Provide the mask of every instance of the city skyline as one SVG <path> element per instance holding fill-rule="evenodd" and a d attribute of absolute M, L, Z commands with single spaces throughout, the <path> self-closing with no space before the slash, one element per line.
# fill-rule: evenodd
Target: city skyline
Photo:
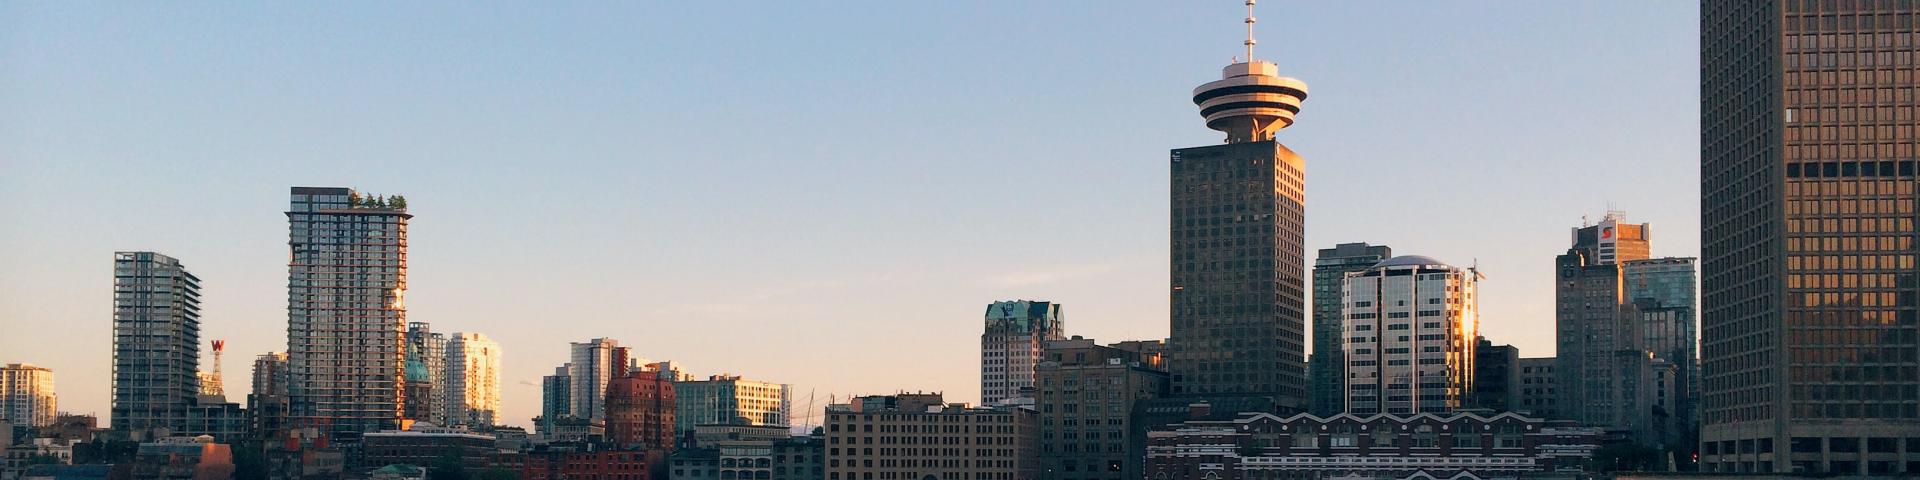
<path fill-rule="evenodd" d="M 1084 43 L 997 60 L 983 51 L 916 41 L 886 47 L 884 30 L 851 33 L 893 56 L 914 52 L 976 69 L 937 82 L 958 92 L 921 100 L 925 88 L 880 89 L 878 102 L 936 108 L 991 99 L 912 130 L 889 126 L 907 109 L 874 106 L 850 112 L 784 96 L 813 91 L 849 96 L 871 70 L 800 69 L 792 85 L 676 114 L 675 102 L 649 97 L 500 98 L 466 110 L 444 104 L 479 84 L 454 84 L 445 95 L 386 91 L 398 77 L 351 84 L 346 92 L 427 96 L 439 121 L 456 114 L 532 115 L 568 125 L 542 135 L 476 119 L 431 128 L 428 117 L 398 116 L 391 128 L 425 135 L 370 135 L 365 145 L 329 147 L 287 137 L 334 121 L 387 111 L 357 103 L 335 110 L 305 104 L 310 117 L 269 115 L 268 136 L 242 141 L 213 141 L 200 134 L 82 146 L 70 123 L 112 111 L 102 104 L 65 115 L 49 109 L 79 89 L 0 73 L 0 103 L 23 106 L 0 118 L 0 168 L 28 173 L 0 179 L 0 198 L 38 208 L 4 214 L 0 259 L 21 270 L 0 280 L 0 320 L 75 325 L 71 349 L 31 336 L 0 339 L 1 361 L 54 367 L 69 411 L 105 413 L 109 310 L 98 293 L 111 283 L 95 267 L 116 250 L 157 250 L 193 266 L 205 285 L 202 338 L 225 338 L 237 358 L 285 350 L 285 188 L 334 184 L 411 197 L 408 320 L 430 322 L 438 332 L 486 332 L 506 350 L 501 423 L 526 427 L 539 410 L 539 377 L 566 360 L 565 342 L 596 337 L 620 338 L 636 357 L 677 361 L 697 375 L 728 373 L 793 385 L 794 396 L 884 394 L 903 388 L 940 390 L 955 401 L 971 401 L 976 387 L 978 304 L 1022 297 L 1075 306 L 1074 334 L 1111 341 L 1167 338 L 1165 148 L 1218 144 L 1218 134 L 1201 127 L 1184 92 L 1211 79 L 1239 51 L 1234 10 L 1133 6 L 1098 12 L 1101 22 L 1046 26 L 1086 11 L 1035 5 L 1030 19 L 960 17 L 945 25 L 923 25 L 930 39 L 1000 22 L 1014 39 L 1093 34 L 1094 23 L 1145 22 L 1159 27 L 1151 41 L 1098 34 L 1122 59 L 1057 54 L 1094 48 Z M 1697 186 L 1693 49 L 1647 46 L 1694 42 L 1694 7 L 1504 6 L 1510 16 L 1591 21 L 1569 31 L 1510 26 L 1543 45 L 1516 50 L 1500 33 L 1423 31 L 1434 41 L 1415 46 L 1393 31 L 1426 14 L 1486 28 L 1498 23 L 1421 5 L 1380 18 L 1323 6 L 1267 15 L 1259 57 L 1316 86 L 1313 104 L 1281 139 L 1308 159 L 1306 250 L 1348 242 L 1386 244 L 1485 270 L 1482 332 L 1530 357 L 1552 355 L 1552 254 L 1564 248 L 1564 227 L 1583 213 L 1597 219 L 1609 200 L 1664 233 L 1652 255 L 1698 257 Z M 741 102 L 766 103 L 774 112 L 839 127 L 774 122 L 787 131 L 674 140 L 669 120 L 716 128 Z M 669 90 L 681 84 L 609 66 L 613 50 L 544 64 L 594 81 L 580 89 L 607 95 L 629 76 Z M 210 178 L 167 185 L 120 181 L 121 168 L 166 166 L 198 157 Z M 1593 175 L 1647 187 L 1636 196 L 1597 181 L 1592 189 L 1547 182 L 1580 162 L 1616 162 L 1633 167 Z M 1481 57 L 1387 65 L 1355 60 L 1355 52 L 1454 54 L 1456 49 L 1525 58 L 1527 70 Z M 44 22 L 83 12 L 6 5 L 23 11 L 21 41 L 53 36 Z M 496 65 L 455 53 L 456 62 L 421 66 L 416 80 L 452 79 L 460 69 Z M 1064 222 L 1058 232 L 1008 236 L 1016 215 Z M 1592 56 L 1646 67 L 1652 74 L 1602 82 L 1581 78 L 1615 70 Z M 875 357 L 912 359 L 894 369 L 806 371 Z M 1091 69 L 1117 81 L 1105 86 L 1059 86 L 1057 75 Z M 735 58 L 689 60 L 696 77 L 731 75 Z M 990 186 L 1037 175 L 1062 188 L 1048 193 Z M 7 50 L 0 62 L 60 68 L 63 61 Z M 1584 28 L 1638 31 L 1648 38 L 1577 38 Z M 731 13 L 717 5 L 710 11 L 669 13 L 705 22 Z M 1403 146 L 1364 145 L 1381 132 L 1406 136 Z M 130 47 L 115 43 L 79 53 L 112 58 Z M 367 127 L 328 125 L 344 131 L 316 138 L 346 141 Z M 143 103 L 134 110 L 157 116 L 181 105 Z M 1373 77 L 1432 72 L 1435 83 Z M 213 32 L 179 42 L 208 42 L 248 32 Z M 455 147 L 441 143 L 482 133 L 497 137 Z M 1016 105 L 1048 94 L 1068 96 L 1035 108 Z M 1473 99 L 1474 109 L 1433 98 L 1442 93 Z M 905 161 L 881 152 L 918 145 Z M 1651 105 L 1614 105 L 1624 97 L 1652 98 Z M 982 76 L 1012 68 L 1036 78 Z M 249 89 L 286 80 L 269 71 Z M 135 122 L 120 129 L 182 132 Z M 1006 130 L 969 124 L 1002 121 L 1023 126 Z M 229 397 L 249 391 L 229 374 Z M 1058 115 L 1114 109 L 1093 119 Z M 327 165 L 279 165 L 338 157 Z M 193 88 L 170 103 L 208 93 Z M 794 67 L 760 53 L 751 59 Z M 751 15 L 756 27 L 783 28 Z M 1565 98 L 1574 88 L 1595 98 Z"/>

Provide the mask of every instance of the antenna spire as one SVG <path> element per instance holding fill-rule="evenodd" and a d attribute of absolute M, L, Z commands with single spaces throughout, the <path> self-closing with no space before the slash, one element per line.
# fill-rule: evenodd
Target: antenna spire
<path fill-rule="evenodd" d="M 1257 42 L 1254 37 L 1254 26 L 1256 19 L 1253 14 L 1253 9 L 1257 0 L 1246 0 L 1247 14 L 1245 21 L 1247 28 L 1246 39 L 1244 43 L 1246 51 L 1246 57 L 1248 64 L 1254 61 L 1253 49 Z"/>

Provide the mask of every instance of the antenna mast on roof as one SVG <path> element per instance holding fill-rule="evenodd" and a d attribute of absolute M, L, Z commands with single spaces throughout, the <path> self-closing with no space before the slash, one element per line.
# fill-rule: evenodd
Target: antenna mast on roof
<path fill-rule="evenodd" d="M 1253 49 L 1257 42 L 1254 37 L 1254 26 L 1256 19 L 1253 14 L 1253 9 L 1257 0 L 1246 0 L 1247 14 L 1245 21 L 1247 28 L 1246 38 L 1244 42 L 1246 53 L 1246 58 L 1248 63 L 1254 62 L 1254 58 Z"/>

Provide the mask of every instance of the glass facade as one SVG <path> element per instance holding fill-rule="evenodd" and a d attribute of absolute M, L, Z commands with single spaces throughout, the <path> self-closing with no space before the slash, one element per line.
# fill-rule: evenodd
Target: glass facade
<path fill-rule="evenodd" d="M 1478 336 L 1477 288 L 1478 272 L 1447 265 L 1427 257 L 1403 256 L 1384 261 L 1370 269 L 1346 275 L 1343 297 L 1346 372 L 1345 411 L 1354 415 L 1435 413 L 1444 414 L 1467 406 L 1468 395 L 1473 387 Z"/>
<path fill-rule="evenodd" d="M 291 416 L 298 423 L 333 432 L 365 432 L 396 428 L 403 413 L 405 395 L 407 240 L 409 215 L 404 207 L 391 207 L 361 200 L 356 192 L 345 188 L 293 187 L 288 211 L 290 256 L 288 290 L 288 369 Z"/>
<path fill-rule="evenodd" d="M 1171 156 L 1171 322 L 1168 357 L 1174 395 L 1247 394 L 1269 396 L 1285 408 L 1302 410 L 1306 402 L 1304 362 L 1304 163 L 1298 155 L 1277 142 L 1266 140 L 1173 150 Z"/>
<path fill-rule="evenodd" d="M 790 385 L 747 380 L 734 376 L 713 376 L 706 380 L 675 381 L 673 386 L 676 403 L 675 421 L 677 434 L 683 436 L 699 425 L 789 426 L 790 398 Z"/>
<path fill-rule="evenodd" d="M 1709 470 L 1851 474 L 1920 473 L 1920 397 L 1920 325 L 1916 325 L 1915 209 L 1920 137 L 1920 4 L 1909 0 L 1707 0 L 1702 7 L 1702 409 L 1702 465 Z M 1894 445 L 1906 437 L 1908 446 L 1878 455 L 1851 447 L 1860 443 Z"/>
<path fill-rule="evenodd" d="M 200 287 L 198 278 L 186 270 L 177 259 L 153 252 L 116 252 L 114 269 L 114 343 L 112 428 L 119 431 L 149 433 L 158 428 L 171 432 L 185 431 L 189 421 L 189 409 L 199 398 Z"/>
<path fill-rule="evenodd" d="M 1390 247 L 1358 243 L 1338 244 L 1335 248 L 1319 250 L 1312 275 L 1313 329 L 1313 348 L 1309 364 L 1310 392 L 1309 413 L 1322 416 L 1344 412 L 1346 379 L 1344 349 L 1343 287 L 1347 273 L 1363 271 L 1392 256 Z"/>

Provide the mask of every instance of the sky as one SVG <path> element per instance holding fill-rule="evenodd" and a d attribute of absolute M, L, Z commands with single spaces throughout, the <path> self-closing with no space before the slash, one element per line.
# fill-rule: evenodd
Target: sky
<path fill-rule="evenodd" d="M 1242 3 L 1214 2 L 425 2 L 255 3 L 0 2 L 0 363 L 31 363 L 55 369 L 60 410 L 105 415 L 110 407 L 112 252 L 149 249 L 176 257 L 203 280 L 203 340 L 226 339 L 228 396 L 243 399 L 254 354 L 285 350 L 288 187 L 337 186 L 408 197 L 411 212 L 408 317 L 444 332 L 483 332 L 504 350 L 502 423 L 527 426 L 539 410 L 538 380 L 567 359 L 567 342 L 612 336 L 646 359 L 679 361 L 696 375 L 727 373 L 794 384 L 796 424 L 836 397 L 943 390 L 951 402 L 978 400 L 978 339 L 986 303 L 1025 298 L 1063 303 L 1068 333 L 1107 342 L 1167 335 L 1169 149 L 1218 144 L 1189 97 L 1243 51 Z M 1552 261 L 1569 246 L 1569 230 L 1614 208 L 1651 225 L 1654 256 L 1698 256 L 1697 4 L 1634 0 L 1615 2 L 1265 2 L 1259 6 L 1257 56 L 1311 86 L 1297 123 L 1276 138 L 1306 158 L 1307 251 L 1360 240 L 1483 270 L 1481 332 L 1529 357 L 1553 354 Z"/>

